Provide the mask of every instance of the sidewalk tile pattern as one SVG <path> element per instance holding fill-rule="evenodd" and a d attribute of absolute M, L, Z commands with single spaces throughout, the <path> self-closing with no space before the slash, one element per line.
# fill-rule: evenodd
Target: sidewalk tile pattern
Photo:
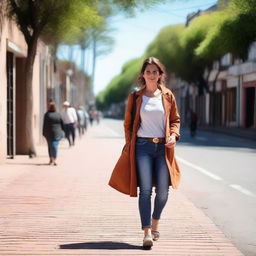
<path fill-rule="evenodd" d="M 103 125 L 91 128 L 89 132 L 80 140 L 74 148 L 69 149 L 65 141 L 60 145 L 59 162 L 57 167 L 45 165 L 48 161 L 46 147 L 40 148 L 39 157 L 31 160 L 23 156 L 15 159 L 0 167 L 0 228 L 0 255 L 5 256 L 20 255 L 24 256 L 49 255 L 132 255 L 201 256 L 243 256 L 213 223 L 213 222 L 191 203 L 181 192 L 171 190 L 169 200 L 162 217 L 160 228 L 161 237 L 154 245 L 152 250 L 148 251 L 142 250 L 141 246 L 143 235 L 140 226 L 137 203 L 137 198 L 131 198 L 115 191 L 107 185 L 108 180 L 115 163 L 121 151 L 123 139 L 109 135 Z"/>

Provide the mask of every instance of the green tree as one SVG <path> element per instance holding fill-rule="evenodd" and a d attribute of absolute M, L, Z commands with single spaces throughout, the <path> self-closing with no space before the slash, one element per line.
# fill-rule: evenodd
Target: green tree
<path fill-rule="evenodd" d="M 81 31 L 88 27 L 93 26 L 97 23 L 100 18 L 98 12 L 97 3 L 107 1 L 121 10 L 132 10 L 141 7 L 145 7 L 150 4 L 154 4 L 160 1 L 152 0 L 147 1 L 145 0 L 140 1 L 128 0 L 108 0 L 104 1 L 82 0 L 63 0 L 59 1 L 55 0 L 46 0 L 42 1 L 38 0 L 6 0 L 7 3 L 9 16 L 14 19 L 24 36 L 27 46 L 27 55 L 25 67 L 25 87 L 26 95 L 25 124 L 26 128 L 24 132 L 24 136 L 27 143 L 26 147 L 29 155 L 33 156 L 36 154 L 33 137 L 32 126 L 33 103 L 32 84 L 33 66 L 35 58 L 38 40 L 41 38 L 49 42 L 54 41 L 55 43 L 60 41 L 69 42 L 74 40 Z"/>
<path fill-rule="evenodd" d="M 92 40 L 92 51 L 93 55 L 92 68 L 92 73 L 91 78 L 92 82 L 92 86 L 94 86 L 94 82 L 96 67 L 96 61 L 97 57 L 107 54 L 111 51 L 114 45 L 114 39 L 109 35 L 111 29 L 106 26 L 108 25 L 103 25 L 103 26 L 93 29 L 91 36 Z"/>
<path fill-rule="evenodd" d="M 111 35 L 111 30 L 108 24 L 108 19 L 114 15 L 113 7 L 106 1 L 97 1 L 97 7 L 99 15 L 104 19 L 99 23 L 95 26 L 90 29 L 86 29 L 81 33 L 78 42 L 79 47 L 80 45 L 81 53 L 81 66 L 83 70 L 86 70 L 85 55 L 86 50 L 90 47 L 92 49 L 93 59 L 93 63 L 92 80 L 94 80 L 95 67 L 96 63 L 96 59 L 98 56 L 106 54 L 111 51 L 114 41 Z"/>
<path fill-rule="evenodd" d="M 161 60 L 161 61 L 165 66 L 168 71 L 171 72 L 181 73 L 181 71 L 184 67 L 182 52 L 183 51 L 180 40 L 185 28 L 184 25 L 179 24 L 175 25 L 168 26 L 162 29 L 154 40 L 147 48 L 144 55 L 145 57 L 154 56 Z"/>
<path fill-rule="evenodd" d="M 60 1 L 48 0 L 43 1 L 35 0 L 7 0 L 9 16 L 14 19 L 24 36 L 27 46 L 27 55 L 25 67 L 25 82 L 26 100 L 25 98 L 26 105 L 25 114 L 26 112 L 25 124 L 26 128 L 24 132 L 24 135 L 26 139 L 27 145 L 26 145 L 28 153 L 31 157 L 36 154 L 33 137 L 32 117 L 33 103 L 32 83 L 33 67 L 39 38 L 44 38 L 49 41 L 52 40 L 60 40 L 64 39 L 67 40 L 67 34 L 71 39 L 70 32 L 74 37 L 80 31 L 81 27 L 93 25 L 99 17 L 94 4 L 92 0 L 71 0 L 73 1 L 65 0 Z"/>
<path fill-rule="evenodd" d="M 99 94 L 96 99 L 97 106 L 101 108 L 107 108 L 113 103 L 118 103 L 124 101 L 134 85 L 136 84 L 136 79 L 139 73 L 140 68 L 144 59 L 150 56 L 154 56 L 160 59 L 167 68 L 169 70 L 175 71 L 180 69 L 181 65 L 180 52 L 180 44 L 179 39 L 184 29 L 184 25 L 176 25 L 174 26 L 169 26 L 160 31 L 160 32 L 154 41 L 150 44 L 141 58 L 136 58 L 131 60 L 127 62 L 123 65 L 121 73 L 112 79 L 112 81 L 107 85 L 106 89 Z"/>
<path fill-rule="evenodd" d="M 107 108 L 113 103 L 117 103 L 121 102 L 125 100 L 128 94 L 135 85 L 136 83 L 136 79 L 139 73 L 140 66 L 142 65 L 143 59 L 141 58 L 136 58 L 127 62 L 123 65 L 121 73 L 113 78 L 104 91 L 101 92 L 96 98 L 97 106 L 102 109 Z"/>
<path fill-rule="evenodd" d="M 184 68 L 178 74 L 182 79 L 186 81 L 195 83 L 198 87 L 199 91 L 199 94 L 202 94 L 204 87 L 207 91 L 207 84 L 203 76 L 205 68 L 212 65 L 212 60 L 210 59 L 204 58 L 196 54 L 196 50 L 208 34 L 210 29 L 214 27 L 216 23 L 216 20 L 220 18 L 219 12 L 215 12 L 197 17 L 191 23 L 184 31 L 181 38 L 182 51 Z"/>
<path fill-rule="evenodd" d="M 234 0 L 230 2 L 228 7 L 216 21 L 216 25 L 211 29 L 206 37 L 202 43 L 201 43 L 196 51 L 197 55 L 206 58 L 217 59 L 221 57 L 226 53 L 230 52 L 234 55 L 243 59 L 246 59 L 248 53 L 248 49 L 250 45 L 256 38 L 256 2 L 253 0 Z"/>
<path fill-rule="evenodd" d="M 93 87 L 95 73 L 96 67 L 96 59 L 100 56 L 108 53 L 113 49 L 114 41 L 111 35 L 112 30 L 108 22 L 112 17 L 121 12 L 128 16 L 132 16 L 136 14 L 136 10 L 143 10 L 164 1 L 156 0 L 144 0 L 140 1 L 128 0 L 106 0 L 104 1 L 98 1 L 97 5 L 100 16 L 104 17 L 104 22 L 95 27 L 89 31 L 85 31 L 85 36 L 81 40 L 81 48 L 83 52 L 82 55 L 82 62 L 84 66 L 85 60 L 84 58 L 85 54 L 85 50 L 91 47 L 92 51 L 92 67 L 91 82 Z"/>

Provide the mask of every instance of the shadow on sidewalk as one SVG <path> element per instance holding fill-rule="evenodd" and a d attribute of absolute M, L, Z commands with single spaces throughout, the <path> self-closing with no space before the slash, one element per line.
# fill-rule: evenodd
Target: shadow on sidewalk
<path fill-rule="evenodd" d="M 93 249 L 112 250 L 132 250 L 132 249 L 136 250 L 142 249 L 142 246 L 139 246 L 126 243 L 120 242 L 102 241 L 104 242 L 96 242 L 78 243 L 68 244 L 60 245 L 59 248 L 62 249 Z"/>

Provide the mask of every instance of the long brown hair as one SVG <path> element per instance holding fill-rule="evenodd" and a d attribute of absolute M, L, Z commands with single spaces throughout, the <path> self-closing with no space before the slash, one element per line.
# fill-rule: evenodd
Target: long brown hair
<path fill-rule="evenodd" d="M 144 87 L 146 84 L 145 80 L 143 76 L 144 73 L 147 66 L 150 65 L 155 65 L 158 69 L 159 72 L 161 76 L 158 81 L 158 85 L 162 85 L 165 86 L 166 78 L 166 70 L 164 66 L 157 58 L 153 57 L 148 57 L 150 58 L 145 59 L 141 68 L 141 70 L 139 76 L 137 80 L 137 82 L 140 87 Z"/>

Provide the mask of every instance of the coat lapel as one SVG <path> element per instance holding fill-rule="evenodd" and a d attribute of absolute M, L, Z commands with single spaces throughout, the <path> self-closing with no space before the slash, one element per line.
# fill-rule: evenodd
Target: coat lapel
<path fill-rule="evenodd" d="M 165 136 L 168 141 L 170 134 L 169 127 L 169 123 L 170 107 L 171 107 L 169 99 L 170 95 L 169 97 L 169 93 L 168 91 L 165 87 L 161 86 L 160 87 L 161 92 L 162 90 L 162 94 L 163 104 L 165 112 L 165 126 L 166 124 L 165 131 Z"/>
<path fill-rule="evenodd" d="M 135 130 L 137 135 L 137 131 L 139 127 L 140 121 L 140 110 L 142 102 L 143 89 L 141 90 L 140 90 L 137 92 L 136 93 L 138 96 L 136 100 L 136 112 L 135 119 L 134 124 L 135 122 Z"/>

